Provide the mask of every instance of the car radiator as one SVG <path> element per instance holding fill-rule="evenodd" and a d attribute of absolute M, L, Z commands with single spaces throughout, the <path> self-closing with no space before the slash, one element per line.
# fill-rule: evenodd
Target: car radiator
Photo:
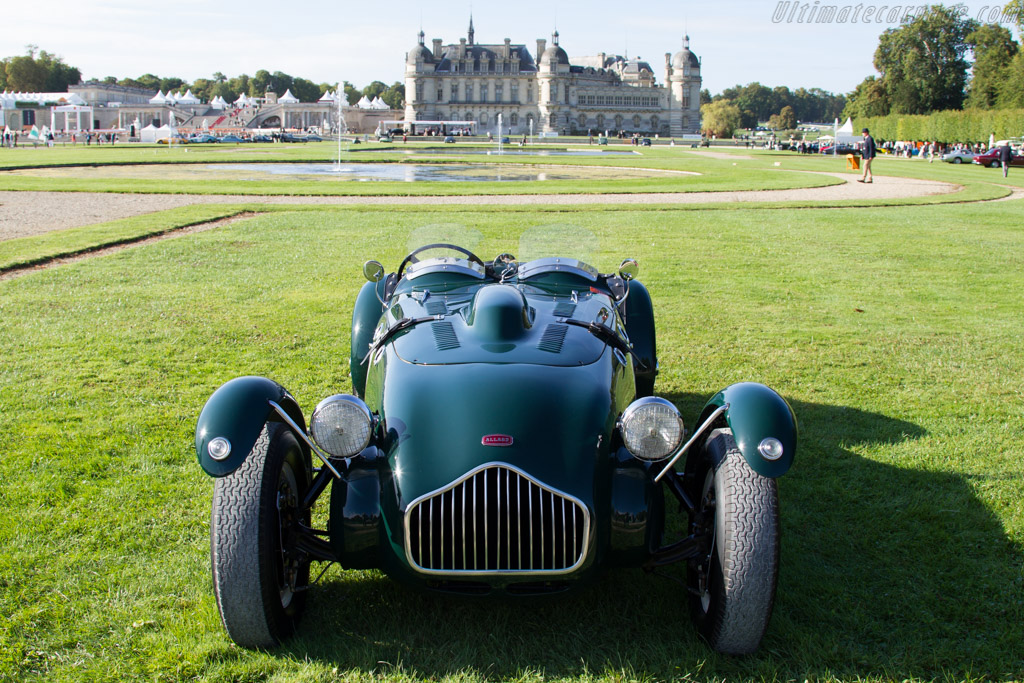
<path fill-rule="evenodd" d="M 578 499 L 540 483 L 517 468 L 503 463 L 491 463 L 471 471 L 454 482 L 412 502 L 406 510 L 406 551 L 411 565 L 419 571 L 430 574 L 563 574 L 575 570 L 584 561 L 589 540 L 590 515 L 585 505 Z"/>

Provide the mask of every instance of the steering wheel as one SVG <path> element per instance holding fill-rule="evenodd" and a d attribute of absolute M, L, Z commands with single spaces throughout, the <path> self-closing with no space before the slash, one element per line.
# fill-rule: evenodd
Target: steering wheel
<path fill-rule="evenodd" d="M 433 243 L 418 248 L 407 255 L 398 268 L 396 275 L 396 281 L 402 278 L 405 268 L 410 264 L 419 263 L 417 255 L 424 251 L 439 248 L 445 248 L 453 250 L 463 254 L 472 262 L 474 262 L 486 269 L 486 264 L 477 256 L 468 250 L 464 248 L 451 244 L 445 243 Z"/>

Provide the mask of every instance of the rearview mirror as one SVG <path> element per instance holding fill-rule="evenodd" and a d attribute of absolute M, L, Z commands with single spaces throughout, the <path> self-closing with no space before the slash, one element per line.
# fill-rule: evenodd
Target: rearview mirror
<path fill-rule="evenodd" d="M 383 279 L 384 275 L 384 268 L 382 264 L 374 260 L 371 260 L 364 263 L 363 270 L 364 275 L 368 281 L 376 283 Z"/>
<path fill-rule="evenodd" d="M 622 261 L 619 268 L 618 273 L 620 277 L 627 281 L 635 279 L 638 273 L 638 263 L 635 259 L 629 258 Z"/>

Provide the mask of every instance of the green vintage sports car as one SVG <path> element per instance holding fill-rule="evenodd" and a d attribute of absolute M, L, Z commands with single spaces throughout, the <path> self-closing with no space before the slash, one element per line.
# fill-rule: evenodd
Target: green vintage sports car
<path fill-rule="evenodd" d="M 213 586 L 223 623 L 232 640 L 245 647 L 273 647 L 294 630 L 311 584 L 311 562 L 334 562 L 347 569 L 377 568 L 411 587 L 460 595 L 509 597 L 557 593 L 582 584 L 606 567 L 637 567 L 650 571 L 670 563 L 685 562 L 690 606 L 697 629 L 716 651 L 747 654 L 758 648 L 771 614 L 780 552 L 776 478 L 788 471 L 796 451 L 797 425 L 790 407 L 777 393 L 758 383 L 734 384 L 711 397 L 688 433 L 674 404 L 652 395 L 658 367 L 652 301 L 630 258 L 613 274 L 602 274 L 581 260 L 545 257 L 520 263 L 508 253 L 487 262 L 464 248 L 434 243 L 410 253 L 393 274 L 371 260 L 353 311 L 350 364 L 354 393 L 329 396 L 317 405 L 307 426 L 298 402 L 283 386 L 261 376 L 232 379 L 214 392 L 199 415 L 195 443 L 200 465 L 216 480 L 211 525 Z M 687 513 L 686 530 L 671 542 L 664 541 L 666 494 Z M 324 529 L 313 528 L 311 510 L 319 500 L 330 510 Z"/>

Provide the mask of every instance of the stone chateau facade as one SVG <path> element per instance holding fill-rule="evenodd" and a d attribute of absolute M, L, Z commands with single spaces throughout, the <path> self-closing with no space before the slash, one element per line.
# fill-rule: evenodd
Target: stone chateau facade
<path fill-rule="evenodd" d="M 536 41 L 536 54 L 506 38 L 503 44 L 477 44 L 471 17 L 466 37 L 446 46 L 441 39 L 434 39 L 431 48 L 424 44 L 425 35 L 421 30 L 417 45 L 406 54 L 406 121 L 476 121 L 478 134 L 496 130 L 498 114 L 502 114 L 502 134 L 550 133 L 569 134 L 638 133 L 673 137 L 700 133 L 701 60 L 689 50 L 689 36 L 684 37 L 682 49 L 674 54 L 665 53 L 664 83 L 659 85 L 649 62 L 603 53 L 589 57 L 570 58 L 559 42 L 559 32 L 553 32 L 550 46 L 544 38 Z"/>

